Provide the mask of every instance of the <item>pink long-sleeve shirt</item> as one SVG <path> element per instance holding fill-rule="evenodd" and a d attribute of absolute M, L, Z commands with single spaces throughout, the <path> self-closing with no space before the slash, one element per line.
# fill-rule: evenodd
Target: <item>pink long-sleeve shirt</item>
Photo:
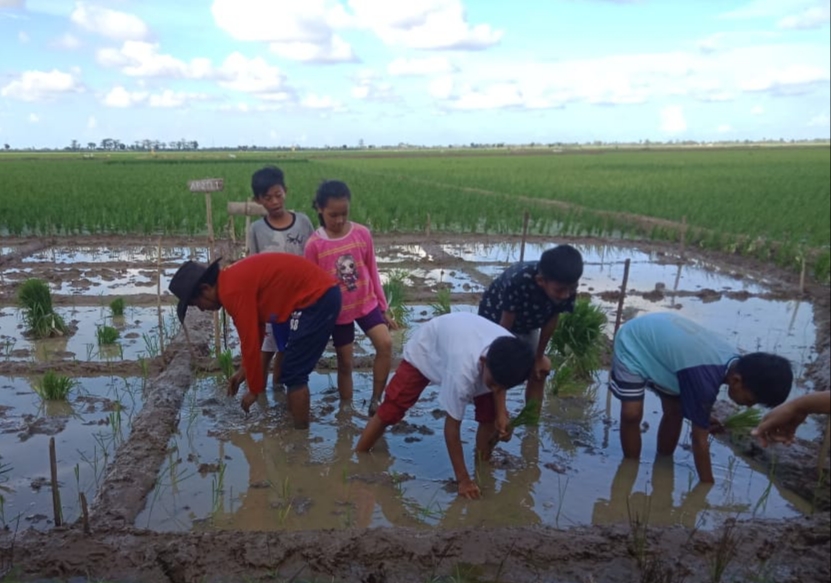
<path fill-rule="evenodd" d="M 345 236 L 335 239 L 330 238 L 323 227 L 318 228 L 310 237 L 305 248 L 305 257 L 336 278 L 340 284 L 342 295 L 342 310 L 335 324 L 348 324 L 367 314 L 377 307 L 382 311 L 387 311 L 387 303 L 378 272 L 372 237 L 368 229 L 362 225 L 352 222 L 349 231 Z"/>

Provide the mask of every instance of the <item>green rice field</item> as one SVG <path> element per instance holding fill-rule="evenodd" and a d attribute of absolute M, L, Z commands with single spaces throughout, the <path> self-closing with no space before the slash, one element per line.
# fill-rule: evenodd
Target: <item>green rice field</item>
<path fill-rule="evenodd" d="M 250 198 L 250 174 L 267 163 L 281 166 L 286 173 L 290 207 L 312 214 L 310 204 L 316 185 L 323 179 L 343 179 L 353 191 L 353 218 L 379 232 L 424 230 L 429 213 L 432 230 L 496 234 L 520 232 L 525 210 L 531 214 L 530 231 L 537 234 L 617 236 L 678 241 L 682 219 L 689 225 L 688 244 L 757 256 L 796 266 L 806 254 L 820 279 L 828 279 L 831 229 L 831 151 L 827 146 L 712 149 L 601 150 L 574 152 L 545 149 L 529 151 L 462 151 L 330 153 L 318 152 L 209 152 L 178 154 L 98 153 L 89 158 L 80 154 L 0 154 L 0 235 L 23 235 L 109 233 L 164 234 L 200 234 L 206 232 L 204 196 L 188 193 L 187 180 L 218 176 L 226 180 L 226 191 L 213 195 L 213 223 L 217 233 L 228 225 L 225 203 Z M 678 223 L 644 224 L 644 216 Z M 239 236 L 244 224 L 239 218 L 236 227 Z"/>

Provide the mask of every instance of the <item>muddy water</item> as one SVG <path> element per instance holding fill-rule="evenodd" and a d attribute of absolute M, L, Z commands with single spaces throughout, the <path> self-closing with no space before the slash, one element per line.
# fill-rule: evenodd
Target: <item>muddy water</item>
<path fill-rule="evenodd" d="M 147 246 L 113 247 L 91 246 L 56 246 L 36 252 L 23 259 L 23 263 L 53 263 L 62 264 L 85 263 L 155 263 L 158 259 L 158 249 L 156 245 Z M 162 262 L 181 262 L 189 259 L 205 262 L 208 257 L 208 251 L 202 247 L 162 246 Z"/>
<path fill-rule="evenodd" d="M 52 525 L 52 500 L 51 495 L 48 444 L 51 435 L 56 439 L 57 462 L 63 518 L 72 521 L 80 515 L 78 497 L 82 491 L 90 502 L 104 474 L 107 461 L 112 458 L 115 448 L 129 436 L 132 417 L 140 410 L 142 403 L 142 378 L 104 377 L 80 377 L 75 379 L 77 384 L 65 402 L 41 401 L 31 387 L 40 379 L 0 377 L 0 495 L 4 499 L 0 511 L 0 528 L 5 523 L 13 528 L 19 516 L 21 527 L 47 528 Z"/>
<path fill-rule="evenodd" d="M 19 308 L 0 308 L 0 359 L 13 361 L 32 360 L 40 362 L 68 360 L 100 362 L 105 361 L 134 360 L 143 357 L 151 357 L 157 355 L 160 330 L 157 308 L 126 307 L 124 317 L 114 318 L 107 307 L 85 307 L 58 307 L 54 310 L 69 324 L 75 327 L 75 331 L 67 336 L 38 340 L 28 339 L 23 333 L 25 329 Z M 179 328 L 173 307 L 165 307 L 162 312 L 162 320 L 166 339 L 171 338 Z M 97 332 L 99 326 L 112 326 L 119 330 L 120 336 L 114 345 L 98 345 Z"/>
<path fill-rule="evenodd" d="M 44 279 L 49 282 L 50 291 L 54 294 L 66 295 L 109 296 L 128 296 L 138 294 L 157 294 L 158 274 L 157 269 L 120 266 L 98 267 L 91 266 L 67 269 L 51 266 L 47 268 L 10 268 L 3 271 L 3 282 L 9 285 L 18 285 L 30 278 Z M 163 295 L 170 295 L 167 289 L 170 281 L 178 266 L 171 266 L 162 268 L 161 287 Z"/>

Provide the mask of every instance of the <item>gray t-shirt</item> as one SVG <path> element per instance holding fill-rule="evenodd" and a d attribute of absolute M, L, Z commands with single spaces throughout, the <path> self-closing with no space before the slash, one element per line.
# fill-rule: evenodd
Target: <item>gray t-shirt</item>
<path fill-rule="evenodd" d="M 266 252 L 275 252 L 286 253 L 303 256 L 306 243 L 314 231 L 313 227 L 308 217 L 304 213 L 290 211 L 294 219 L 289 226 L 281 229 L 274 228 L 267 222 L 265 217 L 254 222 L 250 225 L 247 237 L 250 254 L 254 254 Z"/>

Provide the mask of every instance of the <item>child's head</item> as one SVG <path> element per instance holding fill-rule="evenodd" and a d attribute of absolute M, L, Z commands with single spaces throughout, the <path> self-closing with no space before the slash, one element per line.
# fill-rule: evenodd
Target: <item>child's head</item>
<path fill-rule="evenodd" d="M 551 300 L 555 302 L 565 302 L 576 293 L 578 283 L 583 271 L 583 261 L 580 252 L 570 245 L 560 245 L 544 252 L 539 260 L 536 278 L 537 283 Z"/>
<path fill-rule="evenodd" d="M 494 340 L 484 358 L 484 366 L 485 384 L 493 390 L 505 390 L 522 383 L 528 379 L 534 363 L 534 351 L 527 342 L 513 336 L 503 336 Z"/>
<path fill-rule="evenodd" d="M 285 204 L 286 190 L 283 171 L 276 167 L 272 166 L 268 166 L 259 170 L 252 175 L 251 184 L 254 200 L 263 206 L 271 219 L 279 219 L 284 216 L 285 210 Z"/>
<path fill-rule="evenodd" d="M 313 202 L 313 206 L 317 212 L 321 224 L 326 230 L 336 234 L 340 233 L 347 226 L 351 197 L 351 193 L 347 185 L 343 181 L 329 180 L 321 183 L 317 190 Z"/>
<path fill-rule="evenodd" d="M 728 394 L 731 400 L 740 405 L 751 406 L 759 403 L 767 407 L 775 407 L 785 402 L 790 392 L 793 380 L 793 374 L 791 366 L 788 360 L 780 356 L 767 353 L 757 352 L 741 356 L 729 370 L 727 376 Z"/>

